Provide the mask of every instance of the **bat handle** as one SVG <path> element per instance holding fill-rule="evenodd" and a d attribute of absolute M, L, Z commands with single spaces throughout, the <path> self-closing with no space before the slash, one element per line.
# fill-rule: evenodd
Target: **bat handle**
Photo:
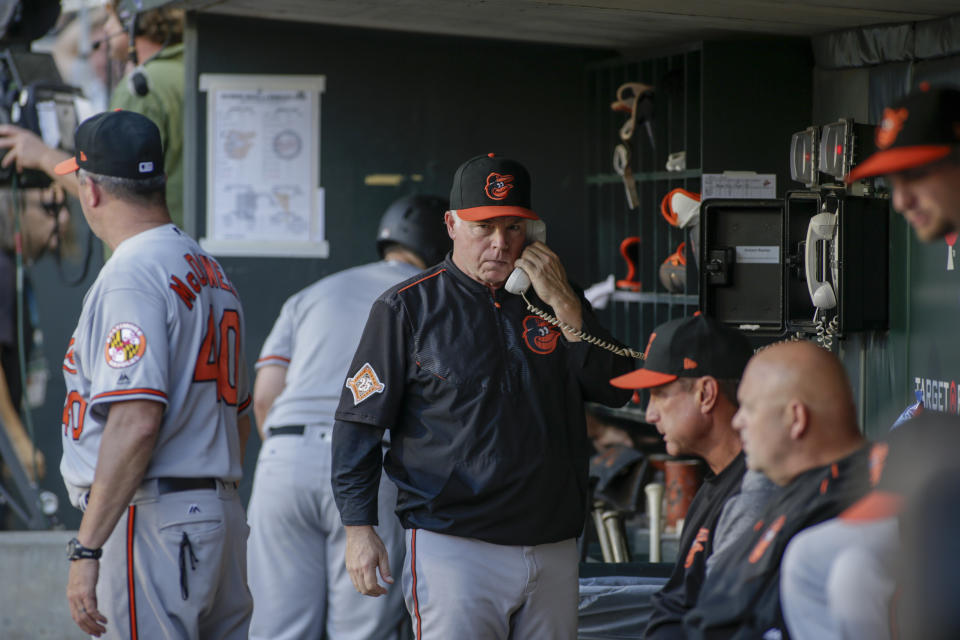
<path fill-rule="evenodd" d="M 645 486 L 646 502 L 649 525 L 649 562 L 661 562 L 661 522 L 662 502 L 664 490 L 664 486 L 659 483 L 650 483 Z"/>

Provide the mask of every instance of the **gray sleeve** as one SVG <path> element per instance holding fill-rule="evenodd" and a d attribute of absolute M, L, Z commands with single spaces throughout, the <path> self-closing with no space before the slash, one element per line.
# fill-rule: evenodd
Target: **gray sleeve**
<path fill-rule="evenodd" d="M 715 564 L 725 553 L 729 553 L 739 539 L 750 531 L 770 499 L 779 488 L 761 472 L 748 470 L 742 480 L 740 493 L 728 499 L 723 508 L 715 530 L 712 552 L 706 561 L 706 570 L 707 576 Z"/>
<path fill-rule="evenodd" d="M 264 343 L 255 366 L 256 370 L 265 364 L 284 366 L 289 366 L 294 350 L 294 334 L 296 326 L 294 319 L 298 295 L 294 295 L 284 303 L 280 313 Z"/>

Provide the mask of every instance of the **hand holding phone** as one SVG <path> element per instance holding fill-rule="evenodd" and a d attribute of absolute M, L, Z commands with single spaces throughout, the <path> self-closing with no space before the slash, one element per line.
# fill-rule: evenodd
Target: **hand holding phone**
<path fill-rule="evenodd" d="M 516 267 L 508 278 L 504 286 L 507 291 L 515 295 L 519 295 L 525 293 L 531 285 L 529 277 L 522 268 Z M 528 220 L 526 224 L 526 236 L 528 244 L 535 242 L 546 243 L 546 224 L 541 220 Z"/>
<path fill-rule="evenodd" d="M 583 340 L 614 353 L 639 359 L 643 359 L 645 355 L 634 350 L 609 343 L 586 333 L 581 330 L 580 309 L 579 300 L 576 304 L 576 314 L 578 319 L 567 318 L 569 322 L 576 322 L 576 327 L 555 317 L 531 304 L 526 298 L 525 294 L 532 283 L 526 272 L 521 268 L 517 266 L 508 278 L 504 286 L 507 291 L 513 294 L 523 296 L 525 302 L 529 311 L 564 331 L 568 340 Z M 546 243 L 546 231 L 545 224 L 541 221 L 527 221 L 526 233 L 528 244 L 535 242 Z M 566 281 L 561 267 L 560 276 Z M 572 291 L 568 291 L 570 295 L 574 295 Z M 568 290 L 570 285 L 565 285 Z"/>

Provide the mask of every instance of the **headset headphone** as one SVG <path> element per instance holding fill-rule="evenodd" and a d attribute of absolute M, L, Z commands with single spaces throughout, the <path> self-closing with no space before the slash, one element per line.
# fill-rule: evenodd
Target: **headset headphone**
<path fill-rule="evenodd" d="M 128 75 L 127 82 L 130 92 L 140 97 L 146 96 L 150 90 L 149 78 L 142 65 L 137 67 Z"/>
<path fill-rule="evenodd" d="M 149 77 L 146 71 L 145 66 L 159 55 L 167 46 L 170 40 L 170 29 L 166 30 L 165 38 L 160 48 L 142 63 L 139 63 L 135 45 L 135 38 L 143 32 L 139 24 L 139 13 L 134 13 L 131 17 L 128 30 L 129 34 L 128 55 L 131 62 L 135 65 L 135 69 L 127 76 L 127 84 L 131 93 L 140 97 L 144 97 L 150 93 Z"/>
<path fill-rule="evenodd" d="M 135 44 L 135 38 L 139 34 L 138 25 L 138 13 L 133 13 L 130 18 L 128 26 L 128 60 L 135 65 L 135 69 L 127 76 L 127 83 L 129 91 L 133 94 L 142 97 L 146 96 L 150 90 L 148 77 L 144 71 L 143 65 L 139 65 Z"/>

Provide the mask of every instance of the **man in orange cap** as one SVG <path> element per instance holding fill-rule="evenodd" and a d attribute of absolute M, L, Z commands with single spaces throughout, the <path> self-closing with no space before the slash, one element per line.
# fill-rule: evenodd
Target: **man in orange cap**
<path fill-rule="evenodd" d="M 960 90 L 946 87 L 933 89 L 924 83 L 921 88 L 885 109 L 883 120 L 877 129 L 876 140 L 878 151 L 854 168 L 846 178 L 848 183 L 874 176 L 885 176 L 891 186 L 893 207 L 912 225 L 920 241 L 930 242 L 960 229 Z"/>
<path fill-rule="evenodd" d="M 660 324 L 652 332 L 642 368 L 611 380 L 613 386 L 630 389 L 649 389 L 650 396 L 645 419 L 662 434 L 669 455 L 694 455 L 703 458 L 710 470 L 687 511 L 681 536 L 677 562 L 667 583 L 651 599 L 651 612 L 644 636 L 648 640 L 685 637 L 682 625 L 683 616 L 695 605 L 706 576 L 715 561 L 745 533 L 760 514 L 776 487 L 759 471 L 747 471 L 740 438 L 731 423 L 738 406 L 736 396 L 738 383 L 753 352 L 746 338 L 736 330 L 701 314 Z"/>

